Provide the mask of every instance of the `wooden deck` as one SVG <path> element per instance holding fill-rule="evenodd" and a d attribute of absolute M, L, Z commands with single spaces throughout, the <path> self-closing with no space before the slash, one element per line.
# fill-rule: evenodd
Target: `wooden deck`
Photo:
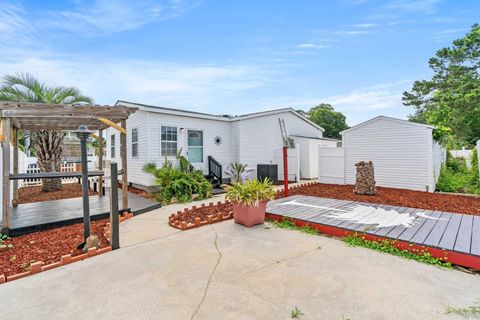
<path fill-rule="evenodd" d="M 415 248 L 429 251 L 434 256 L 440 258 L 446 257 L 453 263 L 471 268 L 480 269 L 480 216 L 476 216 L 454 213 L 383 205 L 299 195 L 295 195 L 269 202 L 267 206 L 267 216 L 274 219 L 291 218 L 299 225 L 311 225 L 322 232 L 337 236 L 345 236 L 354 232 L 364 233 L 366 238 L 374 240 L 383 239 L 395 240 L 398 247 L 409 249 Z"/>
<path fill-rule="evenodd" d="M 12 207 L 11 216 L 11 224 L 10 235 L 15 236 L 40 230 L 44 230 L 52 227 L 68 225 L 81 222 L 83 221 L 82 200 L 81 198 L 66 199 L 38 202 L 26 204 L 21 204 L 16 207 Z M 159 203 L 129 192 L 128 195 L 129 208 L 124 208 L 119 211 L 129 209 L 135 214 L 143 213 L 160 207 Z M 109 203 L 110 199 L 108 194 L 102 197 L 96 196 L 90 196 L 90 215 L 92 220 L 96 220 L 108 217 L 110 209 Z M 122 208 L 122 193 L 119 191 L 119 208 Z"/>

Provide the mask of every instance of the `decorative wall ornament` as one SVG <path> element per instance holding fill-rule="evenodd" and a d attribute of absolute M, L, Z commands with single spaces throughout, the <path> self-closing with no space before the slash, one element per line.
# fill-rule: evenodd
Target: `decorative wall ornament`
<path fill-rule="evenodd" d="M 214 136 L 214 143 L 218 146 L 220 146 L 222 143 L 222 138 L 220 136 L 216 136 L 215 138 Z"/>

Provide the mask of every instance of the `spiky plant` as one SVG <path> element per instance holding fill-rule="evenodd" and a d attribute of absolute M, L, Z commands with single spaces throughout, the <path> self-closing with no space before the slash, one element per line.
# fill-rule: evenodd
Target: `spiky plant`
<path fill-rule="evenodd" d="M 243 181 L 242 175 L 250 170 L 248 169 L 247 168 L 248 164 L 243 164 L 239 162 L 234 162 L 230 164 L 229 168 L 230 169 L 225 172 L 230 178 L 232 183 L 242 183 Z"/>
<path fill-rule="evenodd" d="M 80 91 L 76 87 L 51 86 L 47 86 L 28 73 L 18 73 L 4 76 L 0 88 L 0 101 L 30 102 L 43 103 L 64 104 L 93 103 L 92 98 L 82 95 Z M 41 172 L 60 172 L 62 150 L 61 146 L 66 133 L 61 131 L 47 130 L 39 130 L 32 133 L 33 145 Z M 51 191 L 60 190 L 62 187 L 60 178 L 42 179 L 43 191 Z"/>

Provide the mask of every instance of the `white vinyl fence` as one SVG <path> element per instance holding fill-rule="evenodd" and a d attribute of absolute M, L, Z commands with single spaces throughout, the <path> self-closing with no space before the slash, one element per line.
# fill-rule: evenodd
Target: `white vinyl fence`
<path fill-rule="evenodd" d="M 41 185 L 43 180 L 39 179 L 26 179 L 24 180 L 19 180 L 19 187 L 32 186 Z M 76 167 L 75 163 L 72 163 L 62 162 L 60 171 L 63 172 L 74 172 L 76 171 Z M 24 172 L 27 173 L 40 173 L 40 169 L 37 163 L 33 163 L 29 163 L 26 168 Z M 67 178 L 62 178 L 62 183 L 73 183 L 75 182 L 79 179 L 75 177 L 69 177 Z"/>
<path fill-rule="evenodd" d="M 295 148 L 288 148 L 288 157 L 287 159 L 288 163 L 288 181 L 300 181 L 300 148 L 299 144 L 295 144 Z M 275 162 L 278 166 L 278 180 L 284 180 L 283 167 L 283 148 L 275 149 Z"/>
<path fill-rule="evenodd" d="M 318 174 L 320 183 L 339 184 L 345 184 L 345 157 L 344 148 L 326 147 L 319 147 L 318 166 Z"/>
<path fill-rule="evenodd" d="M 471 167 L 471 161 L 472 151 L 474 150 L 462 148 L 461 150 L 451 150 L 449 151 L 453 158 L 464 158 L 467 168 L 470 169 Z"/>

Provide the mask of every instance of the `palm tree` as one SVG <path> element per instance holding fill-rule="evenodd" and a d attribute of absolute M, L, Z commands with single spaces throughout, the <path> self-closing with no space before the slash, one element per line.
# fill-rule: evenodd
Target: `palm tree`
<path fill-rule="evenodd" d="M 30 102 L 43 103 L 64 104 L 93 103 L 92 98 L 82 95 L 80 91 L 74 87 L 65 87 L 61 86 L 55 87 L 47 86 L 28 73 L 18 73 L 4 76 L 0 89 L 0 101 Z M 66 133 L 61 131 L 47 130 L 41 130 L 31 133 L 33 147 L 36 152 L 38 162 L 41 172 L 60 172 L 62 150 L 61 146 Z M 60 178 L 54 178 L 52 179 L 42 179 L 43 191 L 51 191 L 60 190 L 62 187 Z"/>

